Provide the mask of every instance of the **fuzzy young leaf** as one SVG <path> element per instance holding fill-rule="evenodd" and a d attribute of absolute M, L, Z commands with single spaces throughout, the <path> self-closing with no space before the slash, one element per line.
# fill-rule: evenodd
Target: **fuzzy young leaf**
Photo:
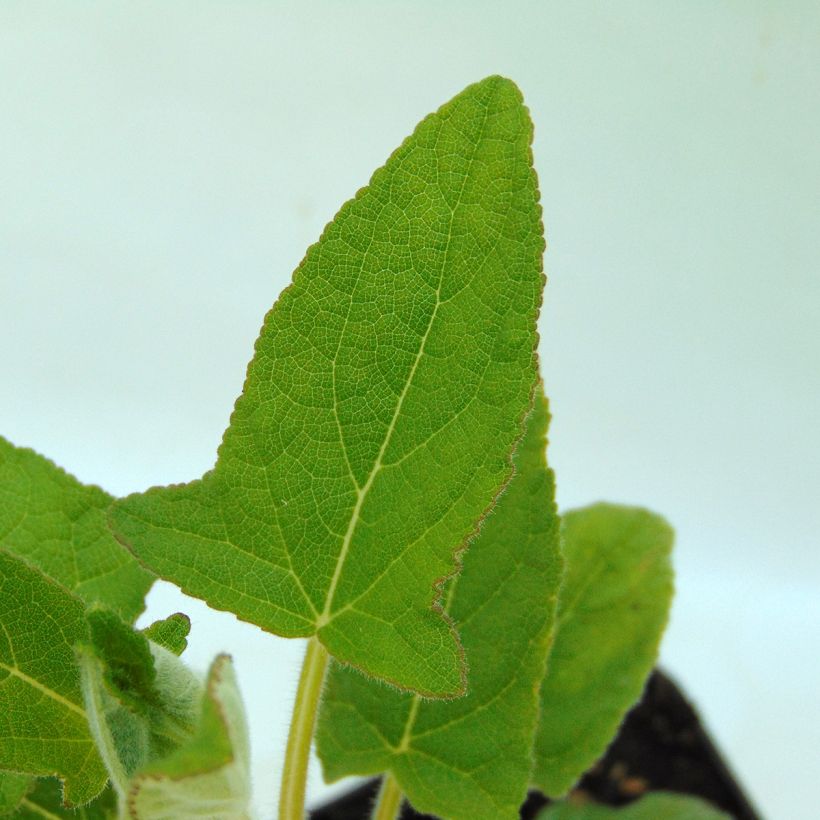
<path fill-rule="evenodd" d="M 190 632 L 191 625 L 189 617 L 182 613 L 175 613 L 167 618 L 156 621 L 141 631 L 145 636 L 154 643 L 164 648 L 178 656 L 184 652 L 188 644 L 187 638 Z"/>
<path fill-rule="evenodd" d="M 0 550 L 0 769 L 46 776 L 55 775 L 65 781 L 65 801 L 75 806 L 89 801 L 103 789 L 107 776 L 89 731 L 74 655 L 74 644 L 89 640 L 82 601 L 21 559 Z"/>
<path fill-rule="evenodd" d="M 96 653 L 104 663 L 104 674 L 111 690 L 117 694 L 118 698 L 136 712 L 147 712 L 157 704 L 159 698 L 155 686 L 156 673 L 148 639 L 144 634 L 133 629 L 111 612 L 97 609 L 88 612 L 88 621 L 92 645 Z"/>
<path fill-rule="evenodd" d="M 552 472 L 546 468 L 544 452 L 548 416 L 546 400 L 540 395 L 515 458 L 517 473 L 465 557 L 463 571 L 448 590 L 449 611 L 458 626 L 466 651 L 470 674 L 470 691 L 464 698 L 451 701 L 422 701 L 416 696 L 397 692 L 337 663 L 332 665 L 320 715 L 317 742 L 326 777 L 332 781 L 346 775 L 391 771 L 412 804 L 421 811 L 461 820 L 516 818 L 530 780 L 533 739 L 538 717 L 538 686 L 543 677 L 548 647 L 551 637 L 562 566 Z"/>
<path fill-rule="evenodd" d="M 673 591 L 673 575 L 670 560 L 673 532 L 662 518 L 642 509 L 599 504 L 563 515 L 563 537 L 566 571 L 558 608 L 558 626 L 547 675 L 541 689 L 542 714 L 535 747 L 534 783 L 549 795 L 562 796 L 604 752 L 629 708 L 639 697 L 656 659 L 660 639 L 666 623 Z"/>
<path fill-rule="evenodd" d="M 164 756 L 189 739 L 196 726 L 202 692 L 200 681 L 172 652 L 149 641 L 144 634 L 126 625 L 114 613 L 93 609 L 88 615 L 91 639 L 90 646 L 79 648 L 78 655 L 84 700 L 92 732 L 112 780 L 124 796 L 126 789 L 125 784 L 132 775 L 155 758 Z"/>
<path fill-rule="evenodd" d="M 223 655 L 216 659 L 210 668 L 197 729 L 193 736 L 170 755 L 147 765 L 132 779 L 127 800 L 128 817 L 135 820 L 242 820 L 249 817 L 250 787 L 250 771 L 248 734 L 244 710 L 230 658 Z"/>
<path fill-rule="evenodd" d="M 43 778 L 37 780 L 32 789 L 25 797 L 18 811 L 14 816 L 14 820 L 75 820 L 114 820 L 118 817 L 116 796 L 111 788 L 107 788 L 89 804 L 77 809 L 67 809 L 62 805 L 61 792 L 59 782 L 52 778 Z"/>
<path fill-rule="evenodd" d="M 0 436 L 0 547 L 24 558 L 86 602 L 102 604 L 114 610 L 127 621 L 133 621 L 144 608 L 144 598 L 154 578 L 112 537 L 106 523 L 107 510 L 113 498 L 97 487 L 84 485 L 42 456 L 29 449 L 15 447 Z"/>
<path fill-rule="evenodd" d="M 0 817 L 6 816 L 15 812 L 26 795 L 34 786 L 34 779 L 27 775 L 0 771 Z"/>
<path fill-rule="evenodd" d="M 195 483 L 134 494 L 113 507 L 113 528 L 147 566 L 185 591 L 276 634 L 294 637 L 317 636 L 333 656 L 399 686 L 431 696 L 459 695 L 465 688 L 463 657 L 453 625 L 435 609 L 441 583 L 456 570 L 454 554 L 465 543 L 511 473 L 510 454 L 530 404 L 535 379 L 535 325 L 541 298 L 543 236 L 530 146 L 533 127 L 518 90 L 509 80 L 494 76 L 472 86 L 424 120 L 357 196 L 345 205 L 298 268 L 291 285 L 268 314 L 214 469 Z"/>
<path fill-rule="evenodd" d="M 624 807 L 616 808 L 589 803 L 577 804 L 570 802 L 561 802 L 548 807 L 538 816 L 538 820 L 731 820 L 730 815 L 724 813 L 701 799 L 687 795 L 658 792 L 648 795 Z"/>

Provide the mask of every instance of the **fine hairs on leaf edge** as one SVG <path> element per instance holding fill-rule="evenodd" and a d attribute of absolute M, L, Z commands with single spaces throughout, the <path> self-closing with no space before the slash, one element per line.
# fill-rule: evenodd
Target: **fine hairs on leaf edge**
<path fill-rule="evenodd" d="M 544 270 L 545 232 L 540 194 L 532 147 L 534 128 L 530 112 L 516 83 L 498 74 L 493 74 L 467 86 L 460 94 L 485 83 L 512 88 L 526 117 L 527 129 L 527 161 L 530 172 L 535 178 L 533 206 L 537 209 L 540 232 L 540 247 L 538 276 L 541 285 L 533 318 L 533 348 L 532 365 L 535 376 L 531 385 L 528 406 L 518 419 L 518 435 L 506 457 L 506 476 L 488 505 L 476 520 L 475 525 L 462 542 L 454 547 L 451 554 L 452 571 L 435 579 L 431 585 L 431 596 L 428 611 L 436 613 L 447 626 L 459 656 L 460 686 L 458 690 L 444 695 L 405 687 L 385 676 L 377 678 L 398 690 L 418 695 L 424 699 L 454 700 L 464 696 L 468 690 L 468 673 L 466 657 L 456 625 L 442 607 L 443 586 L 460 572 L 463 554 L 478 535 L 485 520 L 491 513 L 511 481 L 515 471 L 514 454 L 524 434 L 526 421 L 533 409 L 537 390 L 541 382 L 538 349 L 540 338 L 538 323 L 541 314 L 547 277 Z M 276 313 L 289 298 L 290 292 L 298 282 L 305 262 L 312 250 L 324 240 L 330 228 L 342 214 L 361 198 L 390 159 L 403 149 L 421 127 L 451 102 L 452 98 L 419 121 L 407 137 L 370 176 L 368 183 L 358 189 L 353 197 L 347 200 L 325 226 L 317 240 L 309 246 L 293 273 L 290 282 L 280 293 L 266 313 L 254 343 L 252 355 L 247 366 L 242 388 L 235 402 L 216 453 L 216 465 L 221 457 L 227 432 L 233 424 L 237 408 L 248 387 L 251 366 L 256 358 L 263 331 Z M 314 636 L 327 648 L 321 637 L 321 627 L 310 621 L 311 631 L 276 632 L 238 615 L 230 609 L 214 605 L 208 600 L 207 605 L 214 610 L 230 613 L 239 621 L 251 624 L 267 633 L 286 638 L 309 638 Z M 132 493 L 120 500 L 163 490 L 194 486 L 206 482 L 216 470 L 214 465 L 198 479 L 167 485 L 154 485 L 143 493 Z M 142 566 L 146 566 L 114 524 L 109 506 L 107 517 L 108 527 L 116 540 L 130 552 Z M 338 660 L 343 664 L 355 669 L 369 679 L 375 677 L 354 663 Z M 172 582 L 184 593 L 203 600 L 183 584 Z"/>

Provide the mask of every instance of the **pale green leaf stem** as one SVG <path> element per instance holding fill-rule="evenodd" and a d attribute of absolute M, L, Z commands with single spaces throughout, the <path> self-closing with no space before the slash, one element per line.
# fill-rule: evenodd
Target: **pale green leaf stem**
<path fill-rule="evenodd" d="M 392 774 L 389 772 L 383 776 L 376 802 L 372 816 L 372 820 L 397 820 L 402 806 L 403 798 L 403 793 L 401 788 Z"/>
<path fill-rule="evenodd" d="M 84 702 L 90 730 L 95 742 L 97 750 L 104 763 L 121 809 L 121 817 L 125 816 L 124 811 L 129 779 L 122 762 L 119 749 L 109 724 L 108 715 L 110 709 L 104 701 L 106 697 L 103 681 L 102 663 L 88 650 L 78 649 L 77 656 Z"/>
<path fill-rule="evenodd" d="M 432 697 L 459 695 L 465 691 L 465 670 L 457 633 L 438 602 L 442 583 L 457 570 L 457 556 L 511 474 L 510 455 L 531 404 L 536 375 L 536 320 L 541 301 L 543 234 L 531 149 L 532 125 L 517 88 L 508 80 L 495 76 L 469 87 L 425 120 L 326 229 L 294 274 L 293 282 L 267 316 L 213 470 L 193 483 L 134 495 L 115 504 L 110 521 L 118 535 L 147 566 L 186 591 L 278 635 L 317 638 L 333 656 L 397 686 Z"/>
<path fill-rule="evenodd" d="M 308 642 L 299 682 L 288 739 L 280 789 L 279 820 L 303 820 L 306 785 L 310 751 L 318 706 L 328 666 L 329 655 L 317 638 L 311 638 Z"/>

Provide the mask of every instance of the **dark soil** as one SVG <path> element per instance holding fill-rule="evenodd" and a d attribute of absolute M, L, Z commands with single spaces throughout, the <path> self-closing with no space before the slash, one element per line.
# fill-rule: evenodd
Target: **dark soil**
<path fill-rule="evenodd" d="M 628 714 L 616 738 L 602 759 L 581 779 L 574 792 L 597 802 L 613 806 L 624 805 L 650 791 L 664 790 L 699 796 L 740 820 L 759 820 L 759 816 L 746 797 L 704 729 L 696 713 L 673 682 L 657 669 L 649 679 L 642 699 Z M 375 778 L 338 799 L 311 812 L 311 820 L 367 820 L 380 782 Z M 531 792 L 521 809 L 521 820 L 530 820 L 550 801 L 538 792 Z M 431 820 L 430 816 L 417 813 L 405 802 L 400 820 Z"/>

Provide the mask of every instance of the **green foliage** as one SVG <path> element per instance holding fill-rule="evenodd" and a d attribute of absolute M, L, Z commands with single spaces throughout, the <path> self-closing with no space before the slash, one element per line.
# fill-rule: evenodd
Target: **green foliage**
<path fill-rule="evenodd" d="M 395 685 L 431 696 L 456 695 L 465 691 L 465 671 L 456 631 L 439 609 L 440 587 L 456 568 L 455 557 L 511 474 L 510 452 L 530 405 L 535 379 L 535 322 L 541 299 L 543 237 L 531 151 L 532 124 L 515 85 L 495 76 L 470 87 L 425 120 L 328 227 L 297 270 L 292 283 L 267 316 L 213 471 L 191 484 L 150 490 L 115 503 L 112 519 L 116 531 L 146 565 L 187 592 L 282 636 L 318 636 L 333 656 Z"/>
<path fill-rule="evenodd" d="M 317 738 L 326 777 L 333 781 L 344 775 L 390 771 L 417 810 L 459 820 L 516 818 L 530 780 L 533 741 L 538 717 L 538 686 L 543 677 L 561 576 L 558 517 L 555 509 L 553 477 L 545 462 L 545 437 L 548 420 L 546 400 L 540 395 L 515 456 L 516 474 L 465 557 L 462 573 L 447 590 L 448 610 L 459 628 L 467 655 L 471 691 L 462 699 L 447 701 L 422 701 L 416 696 L 397 692 L 334 663 L 324 697 Z"/>
<path fill-rule="evenodd" d="M 33 783 L 32 789 L 25 797 L 17 812 L 13 816 L 17 820 L 48 820 L 55 818 L 62 820 L 114 820 L 118 817 L 116 795 L 111 788 L 107 788 L 89 804 L 75 809 L 67 809 L 62 805 L 60 785 L 55 778 L 42 778 Z"/>
<path fill-rule="evenodd" d="M 138 712 L 143 712 L 157 704 L 159 697 L 154 685 L 156 673 L 148 639 L 145 635 L 134 630 L 123 622 L 113 613 L 103 610 L 91 610 L 87 616 L 90 630 L 91 644 L 99 657 L 104 661 L 104 676 L 110 688 L 122 702 Z"/>
<path fill-rule="evenodd" d="M 571 802 L 561 802 L 547 808 L 539 815 L 538 820 L 730 820 L 730 816 L 715 808 L 706 802 L 694 797 L 670 793 L 658 792 L 649 794 L 638 800 L 622 808 L 612 808 L 589 803 L 578 804 Z"/>
<path fill-rule="evenodd" d="M 165 619 L 156 621 L 142 631 L 145 636 L 154 643 L 164 648 L 178 656 L 184 652 L 188 645 L 187 638 L 190 632 L 191 625 L 189 617 L 182 613 L 176 613 Z"/>
<path fill-rule="evenodd" d="M 204 685 L 181 661 L 191 622 L 179 612 L 140 631 L 133 627 L 153 578 L 118 541 L 155 572 L 216 607 L 285 637 L 312 637 L 286 773 L 285 820 L 302 819 L 303 776 L 329 651 L 332 656 L 318 730 L 318 748 L 327 778 L 389 772 L 385 817 L 405 794 L 418 809 L 456 820 L 513 820 L 530 783 L 561 796 L 603 752 L 652 668 L 672 597 L 671 531 L 662 519 L 644 510 L 600 504 L 557 518 L 553 476 L 545 461 L 548 403 L 536 384 L 535 325 L 541 299 L 543 235 L 531 154 L 532 124 L 515 85 L 493 76 L 468 88 L 426 119 L 328 226 L 266 318 L 213 470 L 190 484 L 157 488 L 116 501 L 100 489 L 83 485 L 42 456 L 0 440 L 0 816 L 102 820 L 248 820 L 250 799 L 249 741 L 245 714 L 229 656 L 216 657 Z M 566 802 L 549 807 L 542 820 L 644 820 L 717 820 L 724 815 L 695 800 L 659 793 L 620 810 Z"/>
<path fill-rule="evenodd" d="M 0 436 L 0 547 L 24 558 L 86 602 L 103 604 L 128 621 L 133 621 L 144 608 L 144 598 L 154 578 L 111 536 L 106 524 L 106 513 L 113 498 L 99 488 L 84 485 L 42 456 L 29 449 L 17 448 Z"/>
<path fill-rule="evenodd" d="M 26 775 L 0 771 L 0 816 L 6 816 L 14 812 L 19 806 L 21 801 L 32 788 L 34 784 L 33 778 Z"/>
<path fill-rule="evenodd" d="M 78 805 L 89 801 L 103 789 L 107 776 L 89 731 L 74 655 L 74 644 L 88 640 L 88 630 L 81 601 L 25 561 L 0 550 L 0 770 L 42 775 L 57 774 L 64 782 L 64 797 L 67 804 Z"/>
<path fill-rule="evenodd" d="M 210 669 L 197 726 L 191 737 L 168 756 L 147 765 L 132 779 L 127 798 L 129 817 L 135 820 L 192 820 L 206 818 L 213 820 L 245 820 L 249 817 L 250 785 L 249 747 L 246 719 L 230 658 L 222 654 L 215 660 Z"/>
<path fill-rule="evenodd" d="M 203 688 L 194 674 L 170 651 L 152 643 L 141 633 L 124 624 L 112 613 L 92 609 L 88 616 L 91 638 L 90 646 L 77 648 L 83 693 L 90 726 L 107 768 L 116 786 L 124 794 L 126 781 L 151 761 L 169 754 L 188 739 L 195 729 Z"/>
<path fill-rule="evenodd" d="M 534 783 L 549 795 L 563 795 L 603 753 L 629 708 L 638 700 L 657 655 L 661 635 L 666 624 L 673 591 L 673 575 L 670 560 L 673 532 L 663 519 L 645 510 L 605 504 L 599 504 L 563 515 L 563 537 L 566 572 L 559 603 L 557 632 L 549 663 L 549 671 L 541 690 L 542 711 L 535 752 Z"/>
<path fill-rule="evenodd" d="M 246 819 L 250 794 L 249 753 L 246 719 L 229 657 L 220 655 L 213 663 L 204 690 L 174 653 L 148 642 L 144 635 L 101 613 L 91 612 L 93 647 L 78 649 L 83 690 L 90 726 L 125 815 L 132 820 L 185 820 L 193 817 L 230 820 Z"/>

